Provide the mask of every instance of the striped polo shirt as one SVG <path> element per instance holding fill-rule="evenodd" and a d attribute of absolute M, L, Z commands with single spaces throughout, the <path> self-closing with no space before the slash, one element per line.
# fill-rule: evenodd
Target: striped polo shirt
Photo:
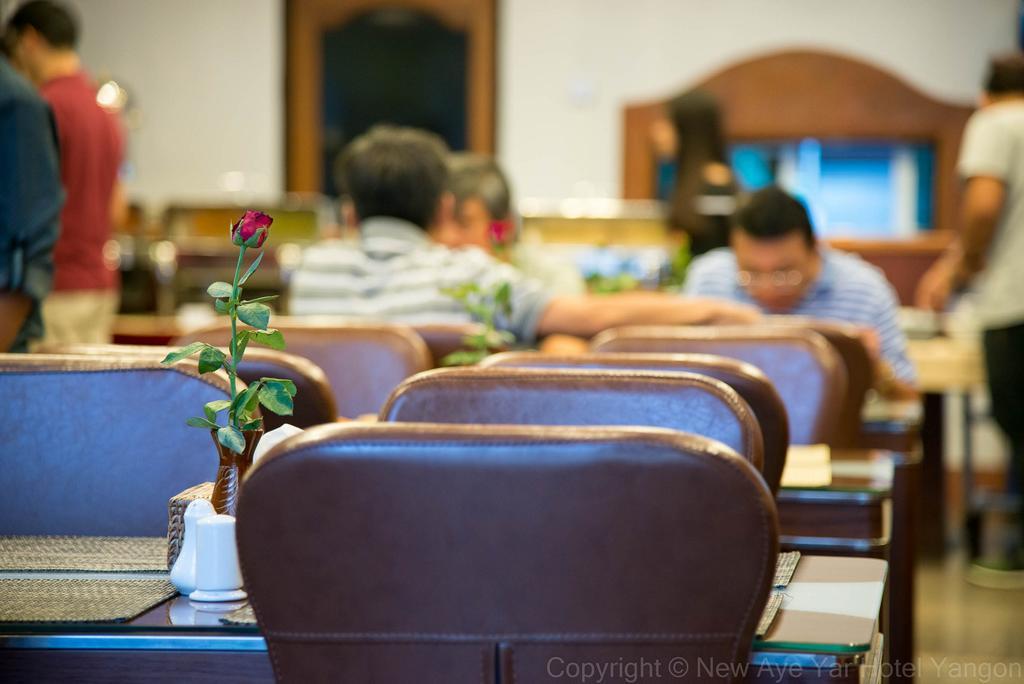
<path fill-rule="evenodd" d="M 512 314 L 507 320 L 500 316 L 496 321 L 497 326 L 515 335 L 518 341 L 528 343 L 535 341 L 537 325 L 551 298 L 540 282 L 524 277 L 519 271 L 476 248 L 450 249 L 431 241 L 425 231 L 412 223 L 392 217 L 372 217 L 361 222 L 359 243 L 331 240 L 312 245 L 304 251 L 301 264 L 292 277 L 290 289 L 290 310 L 293 315 L 338 315 L 360 319 L 410 324 L 467 323 L 472 320 L 461 304 L 441 291 L 472 282 L 488 290 L 505 281 L 511 285 Z"/>
<path fill-rule="evenodd" d="M 847 322 L 874 329 L 880 338 L 881 354 L 899 379 L 909 383 L 915 383 L 915 370 L 907 356 L 905 338 L 898 324 L 898 300 L 892 287 L 880 270 L 852 254 L 821 247 L 822 267 L 819 276 L 796 307 L 786 313 L 792 315 Z M 721 247 L 694 260 L 689 268 L 684 287 L 685 294 L 729 299 L 752 305 L 759 306 L 738 282 L 736 259 L 731 249 Z"/>

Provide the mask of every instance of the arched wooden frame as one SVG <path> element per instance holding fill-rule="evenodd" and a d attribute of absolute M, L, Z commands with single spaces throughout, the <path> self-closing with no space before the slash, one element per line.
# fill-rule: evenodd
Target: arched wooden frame
<path fill-rule="evenodd" d="M 287 187 L 292 192 L 316 192 L 321 190 L 320 148 L 321 144 L 321 50 L 323 33 L 369 11 L 396 7 L 421 11 L 434 17 L 449 28 L 467 34 L 467 139 L 470 150 L 489 154 L 494 152 L 495 91 L 495 0 L 287 0 L 286 141 Z"/>
<path fill-rule="evenodd" d="M 877 67 L 841 55 L 812 51 L 788 51 L 754 58 L 729 67 L 689 87 L 705 89 L 716 97 L 722 107 L 726 132 L 731 141 L 745 141 L 798 138 L 899 140 L 931 142 L 935 149 L 934 223 L 936 228 L 953 228 L 956 224 L 956 206 L 959 190 L 955 169 L 962 131 L 973 107 L 946 103 L 930 98 L 897 77 Z M 626 105 L 624 113 L 623 197 L 630 199 L 652 198 L 655 191 L 655 158 L 649 135 L 650 125 L 663 113 L 666 100 Z"/>

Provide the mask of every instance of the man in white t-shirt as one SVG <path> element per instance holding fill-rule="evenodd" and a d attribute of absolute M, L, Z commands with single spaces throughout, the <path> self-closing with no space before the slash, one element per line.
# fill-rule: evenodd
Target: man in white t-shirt
<path fill-rule="evenodd" d="M 1011 488 L 1024 492 L 1024 55 L 1017 54 L 992 60 L 980 108 L 969 119 L 961 145 L 958 172 L 965 182 L 962 203 L 962 224 L 958 240 L 921 281 L 916 298 L 919 306 L 942 310 L 953 290 L 972 285 L 978 290 L 977 315 L 984 332 L 984 349 L 994 418 L 1009 439 L 1013 456 Z M 1024 551 L 1018 549 L 1010 559 L 1009 567 L 1024 570 Z"/>

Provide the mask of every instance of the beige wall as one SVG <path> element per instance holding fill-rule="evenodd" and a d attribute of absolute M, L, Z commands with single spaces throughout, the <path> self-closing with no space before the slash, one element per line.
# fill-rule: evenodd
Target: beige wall
<path fill-rule="evenodd" d="M 111 75 L 130 91 L 137 106 L 137 127 L 129 131 L 130 174 L 126 182 L 132 196 L 156 204 L 175 199 L 195 200 L 218 199 L 233 195 L 225 190 L 225 183 L 242 183 L 242 194 L 277 196 L 283 186 L 283 3 L 279 0 L 72 0 L 82 16 L 81 54 L 94 76 Z"/>
<path fill-rule="evenodd" d="M 990 52 L 1013 49 L 1017 4 L 1012 0 L 635 0 L 503 0 L 500 10 L 499 100 L 499 152 L 522 196 L 561 197 L 576 195 L 620 196 L 621 108 L 625 102 L 663 97 L 726 65 L 762 53 L 796 47 L 818 48 L 850 55 L 891 70 L 930 95 L 945 99 L 972 102 Z"/>
<path fill-rule="evenodd" d="M 1013 47 L 1017 2 L 1008 0 L 499 0 L 498 151 L 522 196 L 620 195 L 620 110 L 624 102 L 663 96 L 724 65 L 759 53 L 794 47 L 816 47 L 852 55 L 890 69 L 931 95 L 951 100 L 970 101 L 977 89 L 988 54 Z M 83 54 L 91 70 L 119 77 L 136 97 L 141 123 L 132 136 L 131 156 L 136 173 L 128 184 L 137 196 L 153 201 L 226 196 L 223 174 L 241 171 L 247 191 L 276 194 L 283 186 L 283 0 L 73 0 L 84 18 Z"/>

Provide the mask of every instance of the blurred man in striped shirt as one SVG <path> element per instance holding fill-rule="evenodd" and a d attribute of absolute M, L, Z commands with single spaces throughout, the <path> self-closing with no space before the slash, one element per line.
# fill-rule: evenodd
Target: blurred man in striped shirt
<path fill-rule="evenodd" d="M 911 397 L 916 395 L 914 369 L 906 354 L 906 341 L 898 325 L 898 301 L 892 287 L 880 270 L 854 255 L 823 247 L 817 242 L 807 211 L 798 200 L 776 187 L 768 187 L 754 194 L 735 216 L 731 236 L 731 248 L 716 249 L 691 263 L 683 291 L 688 295 L 728 298 L 738 302 L 755 305 L 764 313 L 802 316 L 853 323 L 864 328 L 866 345 L 878 358 L 880 369 L 877 385 L 879 390 L 890 397 Z"/>
<path fill-rule="evenodd" d="M 609 327 L 632 324 L 748 323 L 760 319 L 755 308 L 722 300 L 687 298 L 656 292 L 636 292 L 605 296 L 553 296 L 540 284 L 476 248 L 450 249 L 430 240 L 429 228 L 451 220 L 454 199 L 445 189 L 447 148 L 438 137 L 420 130 L 380 125 L 352 142 L 341 155 L 337 168 L 340 184 L 351 203 L 360 229 L 360 243 L 356 245 L 339 241 L 325 241 L 307 249 L 292 280 L 290 310 L 294 315 L 323 314 L 408 323 L 470 322 L 469 313 L 442 290 L 473 282 L 486 290 L 502 282 L 511 285 L 511 315 L 497 321 L 498 326 L 528 345 L 541 336 L 557 333 L 587 338 Z"/>

